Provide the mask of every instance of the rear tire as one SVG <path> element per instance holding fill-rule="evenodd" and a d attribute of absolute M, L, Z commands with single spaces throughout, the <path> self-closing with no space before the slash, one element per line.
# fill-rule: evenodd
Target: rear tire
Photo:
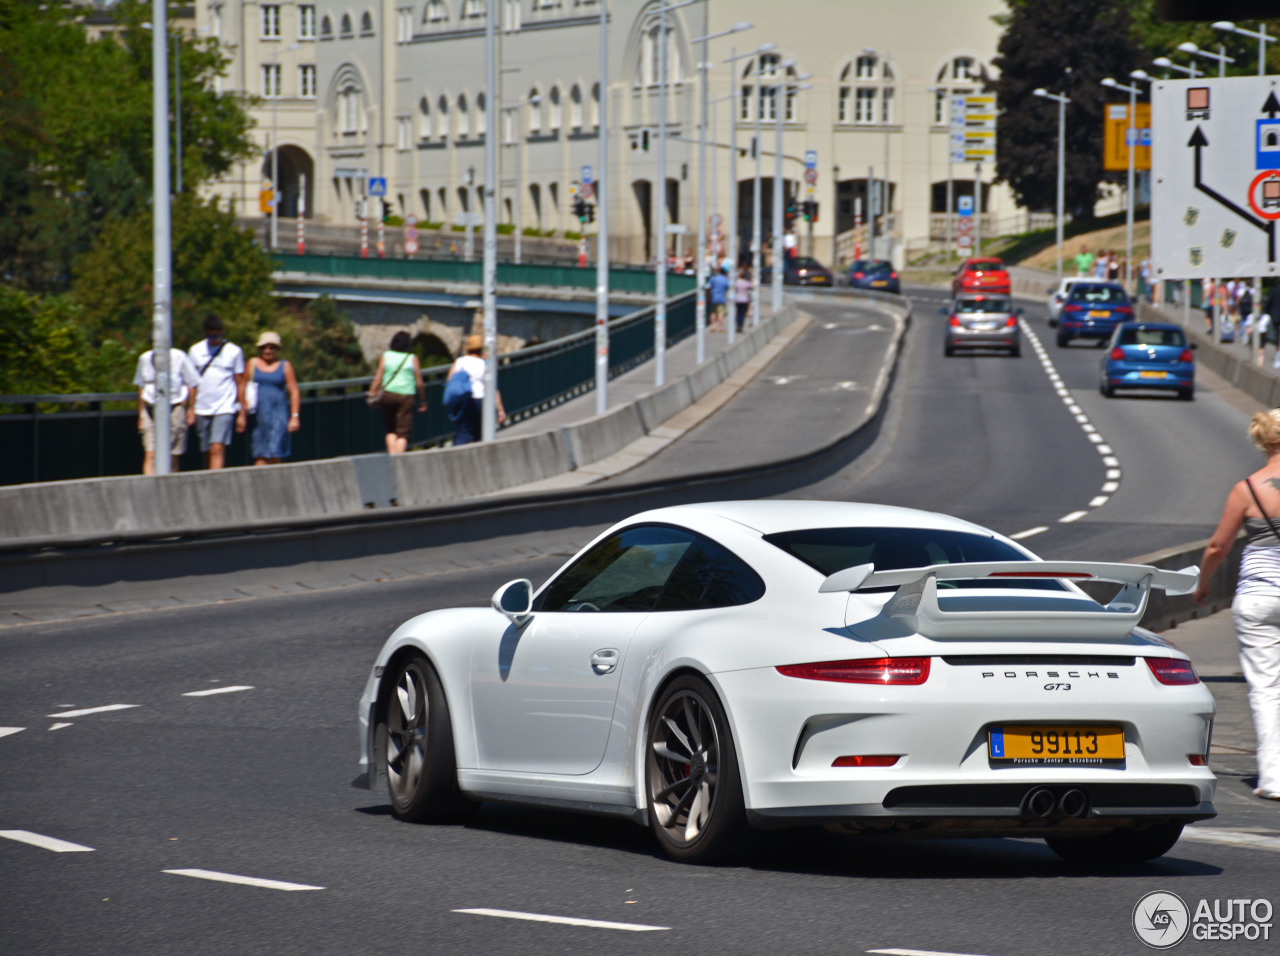
<path fill-rule="evenodd" d="M 402 661 L 395 673 L 378 738 L 381 743 L 393 813 L 398 819 L 421 823 L 462 823 L 472 815 L 477 805 L 463 796 L 458 786 L 454 744 L 448 707 L 438 675 L 427 659 L 418 653 Z"/>
<path fill-rule="evenodd" d="M 1107 398 L 1113 398 L 1115 395 L 1115 387 L 1105 383 L 1100 383 L 1099 390 L 1102 395 Z"/>
<path fill-rule="evenodd" d="M 723 862 L 743 851 L 747 832 L 742 787 L 734 741 L 724 709 L 711 687 L 699 677 L 687 675 L 676 678 L 664 690 L 651 711 L 646 736 L 645 779 L 650 827 L 666 854 L 677 861 L 701 864 Z"/>
<path fill-rule="evenodd" d="M 1021 357 L 1021 350 L 1020 346 L 1015 346 L 1009 350 L 1010 357 L 1017 358 Z"/>
<path fill-rule="evenodd" d="M 950 357 L 955 355 L 955 348 L 949 344 L 944 344 L 944 356 Z"/>
<path fill-rule="evenodd" d="M 1144 862 L 1162 856 L 1176 844 L 1183 830 L 1182 823 L 1163 823 L 1144 829 L 1124 828 L 1099 836 L 1084 838 L 1068 838 L 1046 837 L 1046 844 L 1061 858 L 1071 863 L 1092 864 L 1128 864 Z"/>
<path fill-rule="evenodd" d="M 1056 341 L 1057 347 L 1062 348 L 1067 347 L 1070 341 L 1070 337 L 1063 332 L 1059 331 L 1056 337 Z"/>
<path fill-rule="evenodd" d="M 1194 388 L 1188 388 L 1178 390 L 1178 399 L 1184 401 L 1193 401 L 1195 397 L 1195 393 Z"/>

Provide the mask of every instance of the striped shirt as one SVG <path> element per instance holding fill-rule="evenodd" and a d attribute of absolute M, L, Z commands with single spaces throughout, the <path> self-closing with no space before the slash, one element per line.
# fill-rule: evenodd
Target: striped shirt
<path fill-rule="evenodd" d="M 1245 525 L 1247 543 L 1243 551 L 1236 594 L 1280 594 L 1280 543 L 1264 518 L 1246 518 Z"/>

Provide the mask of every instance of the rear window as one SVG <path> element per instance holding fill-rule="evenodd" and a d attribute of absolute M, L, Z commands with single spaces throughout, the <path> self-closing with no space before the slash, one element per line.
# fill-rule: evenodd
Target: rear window
<path fill-rule="evenodd" d="M 1005 271 L 1005 265 L 1000 261 L 984 261 L 980 262 L 971 262 L 967 264 L 967 271 L 974 272 Z"/>
<path fill-rule="evenodd" d="M 994 538 L 970 533 L 928 529 L 858 527 L 817 529 L 781 532 L 764 536 L 765 540 L 827 576 L 849 567 L 871 563 L 879 570 L 893 570 L 934 565 L 990 561 L 1026 561 L 1030 559 L 1020 551 Z M 1038 590 L 1065 590 L 1058 581 L 1032 580 L 1001 580 L 998 586 Z M 959 580 L 939 582 L 939 588 L 970 588 L 991 587 L 991 582 Z M 896 590 L 890 587 L 865 589 L 869 591 Z"/>
<path fill-rule="evenodd" d="M 889 273 L 893 270 L 890 262 L 881 260 L 871 261 L 866 263 L 862 271 L 875 274 Z"/>
<path fill-rule="evenodd" d="M 1121 287 L 1115 286 L 1077 284 L 1070 289 L 1069 301 L 1076 303 L 1107 305 L 1124 305 L 1128 303 L 1126 295 Z"/>
<path fill-rule="evenodd" d="M 793 268 L 821 268 L 821 264 L 815 259 L 807 257 L 798 257 L 791 260 Z"/>
<path fill-rule="evenodd" d="M 1002 312 L 1010 312 L 1010 301 L 1006 298 L 985 297 L 981 299 L 958 299 L 955 306 L 955 312 L 960 314 L 969 313 Z"/>
<path fill-rule="evenodd" d="M 1118 344 L 1123 345 L 1139 345 L 1160 346 L 1185 347 L 1185 338 L 1181 330 L 1173 329 L 1131 329 L 1120 330 Z"/>

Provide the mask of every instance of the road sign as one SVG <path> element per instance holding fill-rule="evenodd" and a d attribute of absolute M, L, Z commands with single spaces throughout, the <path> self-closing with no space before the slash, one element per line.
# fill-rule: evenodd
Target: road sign
<path fill-rule="evenodd" d="M 1128 171 L 1128 136 L 1129 130 L 1128 103 L 1106 105 L 1104 117 L 1103 140 L 1103 170 L 1117 172 Z M 1151 109 L 1148 103 L 1138 103 L 1135 112 L 1134 126 L 1138 136 L 1134 153 L 1134 171 L 1150 171 Z"/>
<path fill-rule="evenodd" d="M 385 197 L 387 194 L 387 183 L 385 177 L 371 177 L 368 181 L 368 195 L 372 197 Z"/>
<path fill-rule="evenodd" d="M 1153 128 L 1160 132 L 1152 152 L 1152 256 L 1157 277 L 1164 279 L 1230 278 L 1278 275 L 1277 223 L 1280 219 L 1280 101 L 1275 93 L 1276 77 L 1229 77 L 1158 81 L 1153 86 Z"/>
<path fill-rule="evenodd" d="M 994 94 L 955 94 L 950 97 L 950 113 L 949 158 L 951 162 L 962 163 L 989 162 L 995 159 L 996 143 L 997 100 Z"/>
<path fill-rule="evenodd" d="M 818 155 L 817 150 L 805 150 L 804 158 L 804 162 L 806 169 L 811 170 L 815 169 L 818 161 Z"/>
<path fill-rule="evenodd" d="M 589 200 L 593 197 L 594 191 L 593 184 L 588 181 L 587 182 L 583 182 L 578 191 L 579 196 L 584 200 Z"/>
<path fill-rule="evenodd" d="M 960 217 L 972 217 L 974 209 L 974 196 L 957 196 L 957 212 Z"/>
<path fill-rule="evenodd" d="M 418 242 L 414 239 L 407 239 L 404 244 L 404 252 L 409 255 L 412 255 L 418 252 L 419 248 Z"/>
<path fill-rule="evenodd" d="M 818 173 L 816 168 L 806 168 L 804 175 L 805 182 L 809 184 L 815 184 L 818 178 Z"/>
<path fill-rule="evenodd" d="M 712 213 L 709 218 L 710 225 L 713 229 L 723 224 L 723 217 L 718 213 Z"/>
<path fill-rule="evenodd" d="M 591 185 L 593 182 L 593 171 L 591 165 L 583 165 L 581 171 L 581 180 L 584 185 Z"/>

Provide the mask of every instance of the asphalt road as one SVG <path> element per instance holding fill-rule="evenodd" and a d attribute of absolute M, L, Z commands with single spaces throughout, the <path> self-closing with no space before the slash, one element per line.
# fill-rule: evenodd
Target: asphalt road
<path fill-rule="evenodd" d="M 543 580 L 564 558 L 493 543 L 490 560 L 428 576 L 215 604 L 12 627 L 0 631 L 0 837 L 0 949 L 0 953 L 666 953 L 855 953 L 896 950 L 1007 956 L 1146 953 L 1131 929 L 1131 911 L 1145 893 L 1168 889 L 1189 902 L 1266 897 L 1280 906 L 1280 852 L 1184 840 L 1159 862 L 1107 872 L 1068 867 L 1036 841 L 857 841 L 816 830 L 764 836 L 742 867 L 681 867 L 658 855 L 646 831 L 629 823 L 486 805 L 467 827 L 410 826 L 391 819 L 384 796 L 348 787 L 356 768 L 356 701 L 377 647 L 400 620 L 430 607 L 485 603 L 498 584 L 517 576 Z M 1048 350 L 1069 394 L 1121 462 L 1119 488 L 1095 507 L 1108 468 L 1030 348 L 1018 360 L 986 355 L 943 359 L 935 303 L 921 302 L 893 394 L 891 419 L 869 455 L 816 490 L 824 494 L 952 511 L 1011 533 L 1047 527 L 1026 541 L 1049 556 L 1123 557 L 1203 536 L 1215 521 L 1225 487 L 1256 459 L 1243 436 L 1244 414 L 1207 387 L 1192 404 L 1154 399 L 1102 400 L 1094 383 L 1098 350 Z M 803 304 L 820 321 L 733 403 L 734 414 L 755 429 L 755 455 L 797 438 L 784 417 L 743 414 L 752 400 L 791 401 L 820 424 L 827 401 L 815 379 L 840 367 L 839 348 L 857 349 L 847 303 L 815 299 Z M 722 434 L 690 453 L 697 430 L 667 451 L 724 463 L 734 440 L 726 409 L 698 429 Z M 567 925 L 457 912 L 476 908 L 656 927 L 648 930 Z M 1274 951 L 1275 942 L 1186 940 L 1178 950 L 1205 954 Z M 213 881 L 174 870 L 229 874 L 317 889 Z M 68 841 L 92 852 L 53 852 L 46 841 L 11 830 Z M 1029 311 L 1028 324 L 1047 342 L 1042 321 Z"/>

